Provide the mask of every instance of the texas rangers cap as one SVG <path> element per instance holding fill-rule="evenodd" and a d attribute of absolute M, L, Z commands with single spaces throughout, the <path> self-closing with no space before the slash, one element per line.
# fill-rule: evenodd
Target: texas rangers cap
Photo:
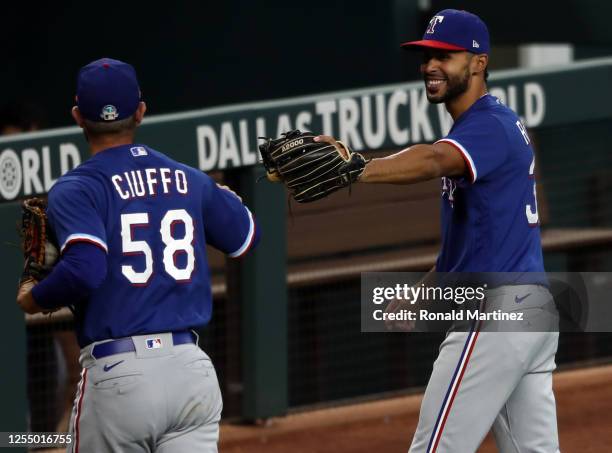
<path fill-rule="evenodd" d="M 434 48 L 448 50 L 466 51 L 477 54 L 488 54 L 490 50 L 489 33 L 486 24 L 476 15 L 466 11 L 451 9 L 446 9 L 439 12 L 433 16 L 423 36 L 422 40 L 403 43 L 401 46 L 407 48 L 422 47 Z"/>
<path fill-rule="evenodd" d="M 103 58 L 92 62 L 80 69 L 77 79 L 76 103 L 83 117 L 93 122 L 108 122 L 121 120 L 132 116 L 137 109 L 141 98 L 141 94 L 134 67 L 124 62 L 108 58 Z"/>

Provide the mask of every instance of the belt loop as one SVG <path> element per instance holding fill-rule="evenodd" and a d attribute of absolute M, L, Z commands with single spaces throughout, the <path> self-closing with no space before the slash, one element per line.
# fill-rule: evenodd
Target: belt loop
<path fill-rule="evenodd" d="M 196 341 L 195 342 L 196 346 L 200 347 L 199 346 L 199 336 L 197 332 L 193 329 L 190 329 L 191 333 L 195 336 Z"/>
<path fill-rule="evenodd" d="M 94 363 L 99 359 L 94 355 L 93 351 L 96 344 L 95 342 L 88 345 L 81 349 L 79 356 L 79 363 L 84 367 L 89 363 Z"/>
<path fill-rule="evenodd" d="M 89 350 L 89 354 L 94 361 L 96 361 L 98 360 L 96 356 L 94 354 L 94 350 L 97 344 L 99 344 L 99 342 L 94 342 L 89 345 L 88 344 Z"/>

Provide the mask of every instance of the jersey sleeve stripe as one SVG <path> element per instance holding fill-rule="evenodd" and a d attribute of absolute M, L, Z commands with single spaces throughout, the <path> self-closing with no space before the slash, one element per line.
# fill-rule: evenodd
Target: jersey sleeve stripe
<path fill-rule="evenodd" d="M 434 143 L 438 143 L 442 142 L 447 143 L 455 147 L 459 151 L 467 165 L 470 171 L 471 177 L 471 182 L 474 183 L 477 178 L 477 170 L 472 158 L 467 150 L 458 142 L 449 138 L 445 138 L 440 140 Z"/>
<path fill-rule="evenodd" d="M 71 234 L 66 240 L 62 246 L 61 245 L 60 253 L 63 253 L 64 249 L 70 244 L 76 242 L 88 242 L 98 246 L 103 249 L 108 254 L 108 248 L 106 243 L 101 239 L 95 236 L 86 234 L 76 233 L 78 234 Z"/>
<path fill-rule="evenodd" d="M 228 256 L 233 258 L 237 258 L 245 254 L 249 249 L 252 244 L 253 240 L 255 236 L 255 224 L 251 212 L 245 207 L 247 211 L 249 219 L 249 230 L 244 242 L 240 248 L 233 252 L 228 254 Z"/>

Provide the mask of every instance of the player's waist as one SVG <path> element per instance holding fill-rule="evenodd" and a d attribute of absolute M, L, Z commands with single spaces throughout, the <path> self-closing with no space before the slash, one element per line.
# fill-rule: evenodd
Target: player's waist
<path fill-rule="evenodd" d="M 552 312 L 556 312 L 554 299 L 549 290 L 546 286 L 535 284 L 527 284 L 523 285 L 507 285 L 485 291 L 486 301 L 486 311 L 493 311 L 500 310 L 505 312 L 527 310 L 533 308 L 537 308 L 548 309 Z"/>
<path fill-rule="evenodd" d="M 133 336 L 93 343 L 82 349 L 95 360 L 113 355 L 125 353 L 135 353 L 146 354 L 147 352 L 154 353 L 159 350 L 166 350 L 176 346 L 187 344 L 197 344 L 197 336 L 194 332 L 188 330 L 149 334 Z"/>
<path fill-rule="evenodd" d="M 490 283 L 489 287 L 497 287 L 505 285 L 537 284 L 539 285 L 548 286 L 548 282 L 545 270 L 542 261 L 538 259 L 534 260 L 527 260 L 519 262 L 513 262 L 502 257 L 496 257 L 494 262 L 477 254 L 467 253 L 458 256 L 442 251 L 436 262 L 436 272 L 453 273 L 477 274 L 484 281 Z M 520 271 L 512 270 L 514 269 L 521 269 Z"/>

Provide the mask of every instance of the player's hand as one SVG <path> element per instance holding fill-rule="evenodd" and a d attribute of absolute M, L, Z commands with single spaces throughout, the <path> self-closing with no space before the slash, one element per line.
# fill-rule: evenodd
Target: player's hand
<path fill-rule="evenodd" d="M 217 185 L 220 189 L 228 191 L 238 198 L 241 202 L 243 201 L 241 197 L 235 192 L 230 188 L 228 186 L 217 183 Z"/>
<path fill-rule="evenodd" d="M 334 137 L 327 135 L 319 135 L 314 138 L 314 142 L 326 142 L 332 144 L 345 159 L 349 159 L 349 154 L 347 150 L 343 144 L 337 141 Z"/>
<path fill-rule="evenodd" d="M 394 299 L 387 306 L 384 313 L 398 313 L 403 310 L 407 310 L 412 312 L 416 312 L 415 306 L 406 300 Z M 387 330 L 397 330 L 401 331 L 410 332 L 414 330 L 416 325 L 416 321 L 412 320 L 399 321 L 385 320 L 385 323 Z"/>
<path fill-rule="evenodd" d="M 17 303 L 22 310 L 26 313 L 31 314 L 42 312 L 51 312 L 48 310 L 44 310 L 41 306 L 37 305 L 32 295 L 32 289 L 36 283 L 33 281 L 27 281 L 19 286 L 17 297 Z"/>

